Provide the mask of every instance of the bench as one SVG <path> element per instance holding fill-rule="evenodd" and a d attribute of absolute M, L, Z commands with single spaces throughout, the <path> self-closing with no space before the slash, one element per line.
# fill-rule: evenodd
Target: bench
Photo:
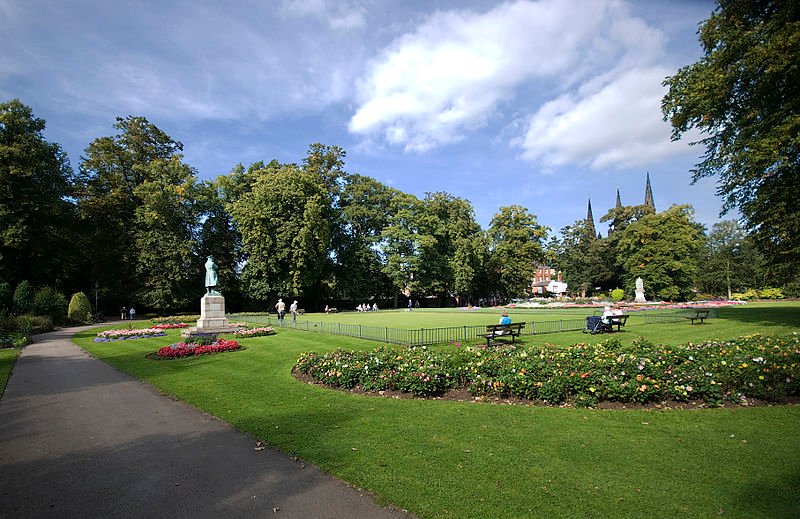
<path fill-rule="evenodd" d="M 305 309 L 298 309 L 297 312 L 298 315 L 304 315 L 306 311 Z"/>
<path fill-rule="evenodd" d="M 587 322 L 586 327 L 583 331 L 586 333 L 596 334 L 603 333 L 614 333 L 614 326 L 616 326 L 618 332 L 626 323 L 629 315 L 612 315 L 606 317 L 606 322 L 603 322 L 603 317 L 595 315 L 586 318 Z"/>
<path fill-rule="evenodd" d="M 685 318 L 691 320 L 692 326 L 696 320 L 700 320 L 700 324 L 703 324 L 705 319 L 707 319 L 710 311 L 706 309 L 707 310 L 695 310 L 693 314 L 685 316 Z"/>
<path fill-rule="evenodd" d="M 13 347 L 13 337 L 10 337 L 12 336 L 6 334 L 0 333 L 0 348 L 9 348 Z"/>
<path fill-rule="evenodd" d="M 338 313 L 338 309 L 335 307 L 329 307 L 326 311 L 326 313 Z"/>
<path fill-rule="evenodd" d="M 488 347 L 499 343 L 498 339 L 502 338 L 503 339 L 510 337 L 511 339 L 510 343 L 515 343 L 515 338 L 521 335 L 521 331 L 525 326 L 526 322 L 518 322 L 505 325 L 499 324 L 491 325 L 487 325 L 485 334 L 481 335 L 482 337 L 486 338 Z"/>

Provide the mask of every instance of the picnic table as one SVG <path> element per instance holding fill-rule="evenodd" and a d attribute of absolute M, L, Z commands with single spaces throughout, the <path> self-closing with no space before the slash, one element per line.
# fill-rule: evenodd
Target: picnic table
<path fill-rule="evenodd" d="M 525 322 L 518 322 L 520 323 L 503 324 L 487 325 L 486 329 L 486 333 L 481 336 L 487 339 L 487 348 L 502 342 L 509 342 L 504 339 L 511 337 L 511 343 L 515 343 L 515 338 L 521 335 L 521 331 L 525 326 Z M 503 339 L 503 341 L 499 341 L 498 339 Z"/>
<path fill-rule="evenodd" d="M 707 309 L 698 309 L 693 311 L 690 315 L 685 316 L 685 318 L 691 320 L 692 326 L 696 320 L 700 320 L 700 324 L 704 324 L 704 320 L 708 318 L 710 311 Z"/>

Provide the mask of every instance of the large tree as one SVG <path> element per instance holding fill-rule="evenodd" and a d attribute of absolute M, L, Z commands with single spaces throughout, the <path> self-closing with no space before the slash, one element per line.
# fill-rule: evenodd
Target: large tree
<path fill-rule="evenodd" d="M 73 173 L 66 156 L 58 144 L 47 142 L 44 137 L 45 121 L 34 116 L 31 108 L 16 99 L 0 104 L 0 282 L 6 282 L 13 286 L 26 279 L 35 285 L 50 284 L 73 290 L 68 279 L 76 273 L 75 240 L 75 220 L 74 207 L 68 200 L 72 191 Z"/>
<path fill-rule="evenodd" d="M 625 288 L 628 293 L 633 293 L 636 277 L 642 277 L 646 291 L 647 296 L 673 301 L 690 299 L 692 296 L 699 258 L 705 239 L 702 226 L 692 220 L 693 211 L 689 205 L 673 206 L 666 211 L 655 214 L 648 214 L 628 226 L 621 234 L 617 247 L 617 261 L 623 269 Z"/>
<path fill-rule="evenodd" d="M 161 296 L 150 297 L 153 293 L 161 291 L 149 276 L 151 262 L 140 256 L 150 238 L 144 235 L 157 230 L 147 222 L 147 215 L 141 211 L 144 204 L 160 204 L 156 190 L 163 186 L 180 184 L 184 181 L 169 178 L 178 170 L 182 179 L 185 168 L 181 163 L 182 144 L 174 140 L 143 117 L 128 116 L 118 119 L 114 126 L 120 133 L 96 139 L 86 148 L 81 164 L 77 193 L 77 199 L 80 218 L 87 235 L 86 247 L 91 251 L 87 267 L 91 280 L 97 283 L 109 303 L 116 305 L 132 302 L 145 291 L 152 292 L 141 301 L 148 304 L 169 299 Z M 172 268 L 177 269 L 183 262 L 171 262 Z M 169 277 L 178 278 L 181 274 L 174 272 Z M 175 236 L 176 241 L 183 242 L 184 238 Z"/>
<path fill-rule="evenodd" d="M 694 171 L 694 179 L 719 175 L 719 194 L 725 198 L 724 210 L 739 207 L 761 250 L 770 262 L 773 271 L 785 282 L 797 282 L 800 272 L 800 199 L 796 192 L 800 178 L 800 68 L 797 63 L 800 52 L 800 3 L 795 0 L 717 0 L 718 7 L 701 26 L 699 33 L 705 55 L 698 62 L 683 68 L 664 81 L 669 90 L 662 102 L 663 113 L 673 126 L 673 140 L 693 129 L 699 130 L 702 137 L 698 142 L 706 149 L 703 158 Z"/>
<path fill-rule="evenodd" d="M 524 296 L 530 292 L 530 287 L 536 264 L 544 258 L 543 242 L 549 229 L 539 224 L 535 215 L 528 212 L 527 208 L 517 205 L 499 207 L 499 212 L 492 218 L 488 232 L 491 242 L 491 267 L 496 280 L 496 289 L 501 297 L 507 298 Z"/>

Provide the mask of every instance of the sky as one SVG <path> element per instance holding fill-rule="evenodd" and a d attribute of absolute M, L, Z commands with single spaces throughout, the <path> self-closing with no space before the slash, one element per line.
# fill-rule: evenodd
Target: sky
<path fill-rule="evenodd" d="M 660 110 L 664 78 L 703 56 L 696 30 L 716 6 L 710 0 L 451 0 L 127 0 L 0 0 L 0 102 L 18 98 L 48 123 L 44 137 L 63 146 L 76 170 L 90 141 L 115 134 L 115 117 L 143 116 L 184 145 L 185 161 L 207 180 L 258 161 L 301 162 L 310 144 L 338 145 L 347 152 L 345 168 L 419 197 L 441 191 L 470 200 L 484 229 L 501 206 L 524 205 L 553 234 L 585 216 L 590 197 L 596 222 L 614 203 L 618 187 L 623 205 L 643 203 L 646 173 L 650 174 L 656 208 L 661 212 L 674 204 L 692 204 L 696 220 L 709 227 L 719 220 L 721 201 L 716 195 L 716 179 L 704 179 L 693 185 L 691 172 L 703 149 L 688 144 L 696 135 L 673 142 Z"/>

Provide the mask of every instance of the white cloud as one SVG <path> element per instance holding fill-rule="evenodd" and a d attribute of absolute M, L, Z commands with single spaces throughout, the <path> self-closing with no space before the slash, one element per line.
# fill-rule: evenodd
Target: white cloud
<path fill-rule="evenodd" d="M 629 70 L 599 85 L 594 81 L 595 90 L 583 90 L 577 94 L 565 94 L 545 104 L 532 116 L 525 136 L 516 143 L 523 149 L 523 157 L 529 159 L 542 159 L 546 164 L 556 166 L 569 163 L 588 164 L 595 169 L 637 166 L 653 162 L 678 153 L 687 153 L 687 145 L 670 142 L 670 125 L 661 119 L 660 102 L 665 90 L 661 83 L 670 70 L 664 68 L 652 67 Z"/>
<path fill-rule="evenodd" d="M 523 156 L 530 159 L 544 157 L 556 165 L 576 158 L 601 166 L 634 162 L 648 153 L 667 154 L 672 150 L 660 119 L 660 83 L 667 72 L 654 66 L 663 56 L 664 36 L 660 31 L 631 16 L 625 3 L 615 0 L 526 0 L 504 3 L 485 13 L 465 11 L 436 12 L 414 31 L 398 38 L 373 60 L 359 84 L 359 103 L 348 125 L 351 132 L 373 140 L 379 136 L 390 145 L 401 146 L 408 152 L 422 152 L 463 139 L 465 135 L 499 117 L 508 103 L 519 113 L 535 113 L 525 137 L 514 140 L 524 148 Z M 602 140 L 603 147 L 586 142 L 561 144 L 553 135 L 573 136 L 580 129 L 595 129 L 591 119 L 622 111 L 628 112 L 629 128 L 636 136 L 626 133 L 624 126 Z"/>

